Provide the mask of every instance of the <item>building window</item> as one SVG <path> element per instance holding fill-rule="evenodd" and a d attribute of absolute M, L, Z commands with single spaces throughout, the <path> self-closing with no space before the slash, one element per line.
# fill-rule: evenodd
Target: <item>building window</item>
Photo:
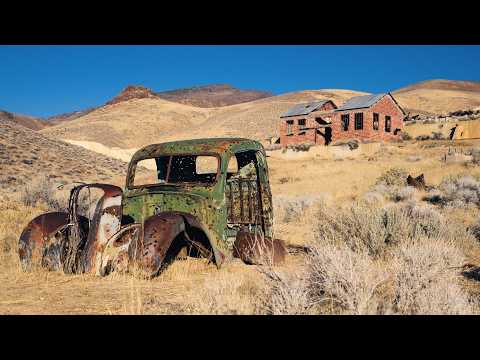
<path fill-rule="evenodd" d="M 373 113 L 373 130 L 379 130 L 379 114 L 377 113 Z"/>
<path fill-rule="evenodd" d="M 287 120 L 286 133 L 286 135 L 292 135 L 293 133 L 292 128 L 292 124 L 293 126 L 294 122 L 293 120 Z"/>
<path fill-rule="evenodd" d="M 355 113 L 355 130 L 362 130 L 363 128 L 363 113 Z"/>
<path fill-rule="evenodd" d="M 304 119 L 299 119 L 298 122 L 299 128 L 300 130 L 304 130 L 306 127 L 306 120 Z"/>
<path fill-rule="evenodd" d="M 349 125 L 349 114 L 344 114 L 346 115 L 341 115 L 341 122 L 343 130 L 344 131 L 348 131 Z"/>
<path fill-rule="evenodd" d="M 385 132 L 391 132 L 391 117 L 389 116 L 385 116 Z"/>

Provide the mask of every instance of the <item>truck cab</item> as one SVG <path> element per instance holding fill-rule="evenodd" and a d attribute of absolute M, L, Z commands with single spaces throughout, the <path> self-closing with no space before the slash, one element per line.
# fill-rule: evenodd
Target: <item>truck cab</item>
<path fill-rule="evenodd" d="M 192 256 L 207 257 L 219 267 L 236 256 L 248 263 L 259 262 L 260 255 L 276 251 L 275 260 L 283 259 L 285 251 L 281 243 L 273 238 L 272 221 L 273 217 L 271 192 L 265 150 L 258 141 L 239 138 L 214 138 L 179 141 L 149 145 L 137 151 L 133 156 L 128 167 L 124 189 L 104 184 L 87 184 L 72 189 L 69 213 L 45 214 L 43 219 L 36 218 L 34 223 L 56 223 L 48 227 L 50 234 L 55 230 L 58 245 L 68 249 L 69 253 L 80 252 L 70 263 L 79 262 L 81 266 L 70 266 L 72 272 L 84 272 L 93 271 L 100 275 L 105 275 L 113 271 L 127 271 L 135 263 L 148 276 L 155 276 L 166 265 L 182 253 Z M 76 214 L 76 203 L 82 188 L 97 187 L 104 191 L 104 196 L 98 202 L 92 221 L 87 221 Z M 65 267 L 66 260 L 60 257 L 49 262 Z M 31 232 L 23 236 L 25 255 L 28 249 L 25 245 L 32 237 Z M 37 234 L 35 238 L 43 237 L 47 234 Z M 65 222 L 65 226 L 56 226 Z"/>

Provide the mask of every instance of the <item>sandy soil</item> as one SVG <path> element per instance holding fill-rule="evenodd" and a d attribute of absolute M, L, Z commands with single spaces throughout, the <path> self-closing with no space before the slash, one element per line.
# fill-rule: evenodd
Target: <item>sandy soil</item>
<path fill-rule="evenodd" d="M 204 311 L 210 313 L 250 313 L 254 311 L 251 299 L 264 292 L 264 279 L 257 267 L 234 262 L 219 270 L 213 265 L 197 259 L 190 259 L 176 262 L 159 277 L 149 281 L 126 275 L 113 275 L 103 278 L 87 275 L 67 275 L 39 270 L 27 274 L 20 269 L 16 252 L 16 244 L 22 228 L 34 216 L 46 210 L 42 207 L 30 208 L 14 202 L 2 202 L 0 206 L 0 236 L 2 248 L 0 255 L 0 313 L 5 314 L 104 314 L 195 313 Z M 307 154 L 271 153 L 268 162 L 270 168 L 273 197 L 322 196 L 328 202 L 339 205 L 348 204 L 365 193 L 385 170 L 394 167 L 403 167 L 414 176 L 424 172 L 427 184 L 437 185 L 445 175 L 469 172 L 480 176 L 480 167 L 466 169 L 462 163 L 444 163 L 441 159 L 448 147 L 456 144 L 449 142 L 408 142 L 396 145 L 368 144 L 356 151 L 314 149 Z M 311 240 L 313 219 L 306 217 L 297 222 L 284 223 L 276 221 L 276 236 L 291 244 L 304 244 Z M 282 268 L 295 269 L 303 266 L 302 255 L 290 255 Z M 474 213 L 459 210 L 452 214 L 463 221 L 471 223 L 478 217 L 478 211 Z M 205 291 L 213 286 L 219 286 L 207 293 L 212 297 L 205 298 Z M 470 142 L 467 146 L 480 146 L 478 142 Z"/>

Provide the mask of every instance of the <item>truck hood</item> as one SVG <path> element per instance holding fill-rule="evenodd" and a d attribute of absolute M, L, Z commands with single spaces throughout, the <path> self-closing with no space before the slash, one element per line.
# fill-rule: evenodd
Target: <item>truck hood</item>
<path fill-rule="evenodd" d="M 216 206 L 207 194 L 203 194 L 188 192 L 182 192 L 181 187 L 177 189 L 141 189 L 140 191 L 134 190 L 126 193 L 123 200 L 123 214 L 130 216 L 137 222 L 142 222 L 147 218 L 158 213 L 171 211 L 184 212 L 202 218 L 208 217 L 207 212 L 213 210 Z"/>

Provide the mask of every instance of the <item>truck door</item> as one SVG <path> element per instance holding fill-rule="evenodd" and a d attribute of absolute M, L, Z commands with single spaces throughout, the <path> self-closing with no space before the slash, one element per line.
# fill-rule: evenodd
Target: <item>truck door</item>
<path fill-rule="evenodd" d="M 269 237 L 273 237 L 273 209 L 271 189 L 270 190 L 268 167 L 264 151 L 257 151 L 256 155 L 258 170 L 259 185 L 261 194 L 261 200 L 264 234 Z"/>
<path fill-rule="evenodd" d="M 249 150 L 234 154 L 238 165 L 238 171 L 228 175 L 226 185 L 226 194 L 228 214 L 228 223 L 245 228 L 256 229 L 259 225 L 265 236 L 272 236 L 272 230 L 273 217 L 272 208 L 272 199 L 269 182 L 268 169 L 265 155 L 262 151 Z"/>

